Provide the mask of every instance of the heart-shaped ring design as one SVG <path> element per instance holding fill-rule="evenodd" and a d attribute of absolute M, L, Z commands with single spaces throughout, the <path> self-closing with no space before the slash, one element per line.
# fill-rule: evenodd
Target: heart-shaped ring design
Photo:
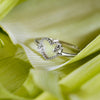
<path fill-rule="evenodd" d="M 39 38 L 35 39 L 35 43 L 37 44 L 39 50 L 42 55 L 46 60 L 51 59 L 53 59 L 57 57 L 58 56 L 64 56 L 71 57 L 77 55 L 75 54 L 67 53 L 63 52 L 63 50 L 62 43 L 66 44 L 77 50 L 79 50 L 78 47 L 72 44 L 61 41 L 57 40 L 55 40 L 51 38 L 43 37 L 45 38 Z M 44 43 L 45 39 L 50 45 L 55 45 L 53 44 L 57 45 L 55 46 L 53 51 L 54 53 L 54 55 L 52 56 L 48 56 L 48 54 L 46 52 Z"/>

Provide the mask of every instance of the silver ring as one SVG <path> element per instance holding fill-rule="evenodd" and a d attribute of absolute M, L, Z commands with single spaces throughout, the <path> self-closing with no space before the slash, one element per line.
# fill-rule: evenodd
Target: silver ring
<path fill-rule="evenodd" d="M 45 59 L 48 60 L 56 58 L 58 56 L 63 56 L 70 57 L 74 57 L 76 54 L 69 53 L 63 52 L 63 48 L 62 44 L 64 44 L 68 46 L 72 49 L 74 49 L 78 51 L 80 51 L 78 47 L 74 45 L 63 41 L 57 40 L 51 39 L 53 38 L 44 37 L 42 38 L 37 38 L 36 37 L 35 42 L 40 52 Z M 44 46 L 44 42 L 43 44 L 44 40 L 46 40 L 50 45 L 54 45 L 55 44 L 56 45 L 53 51 L 53 52 L 56 54 L 52 56 L 50 58 L 47 53 L 46 55 L 45 47 Z"/>

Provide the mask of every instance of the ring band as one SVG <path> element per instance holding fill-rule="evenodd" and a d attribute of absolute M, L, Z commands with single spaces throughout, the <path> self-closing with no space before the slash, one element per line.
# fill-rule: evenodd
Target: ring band
<path fill-rule="evenodd" d="M 37 45 L 39 50 L 43 57 L 47 60 L 56 58 L 58 56 L 63 56 L 70 57 L 74 57 L 76 54 L 69 53 L 63 52 L 63 48 L 62 44 L 64 44 L 68 46 L 72 49 L 74 49 L 78 51 L 79 51 L 79 48 L 78 47 L 74 45 L 63 41 L 57 40 L 51 39 L 53 38 L 44 37 L 42 38 L 36 38 L 35 41 L 36 45 Z M 46 54 L 43 42 L 44 42 L 44 40 L 48 41 L 50 45 L 56 44 L 54 45 L 56 45 L 53 51 L 55 54 L 55 55 L 50 57 Z"/>

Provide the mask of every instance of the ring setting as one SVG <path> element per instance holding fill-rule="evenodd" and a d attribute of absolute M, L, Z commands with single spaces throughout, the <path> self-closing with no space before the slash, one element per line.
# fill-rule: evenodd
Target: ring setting
<path fill-rule="evenodd" d="M 48 60 L 53 59 L 59 56 L 73 57 L 77 54 L 75 54 L 63 52 L 63 48 L 62 44 L 65 44 L 69 46 L 73 49 L 77 49 L 75 50 L 79 51 L 79 48 L 76 46 L 72 44 L 65 42 L 61 41 L 46 37 L 42 37 L 44 38 L 37 38 L 36 37 L 35 42 L 38 48 L 40 53 L 44 58 L 44 59 Z M 44 41 L 47 41 L 51 46 L 54 45 L 55 45 L 55 46 L 52 51 L 54 54 L 55 55 L 48 56 L 48 54 L 46 52 L 45 48 Z"/>

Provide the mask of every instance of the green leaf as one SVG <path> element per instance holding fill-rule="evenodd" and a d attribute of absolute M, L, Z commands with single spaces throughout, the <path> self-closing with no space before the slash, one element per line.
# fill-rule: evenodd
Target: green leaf
<path fill-rule="evenodd" d="M 17 50 L 17 47 L 13 45 L 13 44 L 10 40 L 7 34 L 0 29 L 0 46 L 1 44 L 0 49 L 0 60 L 1 60 L 8 57 L 14 56 Z M 9 52 L 9 53 L 8 54 L 8 52 Z"/>
<path fill-rule="evenodd" d="M 100 72 L 99 65 L 100 67 L 100 55 L 98 55 L 98 56 L 94 58 L 85 64 L 83 65 L 79 68 L 74 71 L 66 77 L 60 81 L 60 84 L 63 90 L 65 90 L 67 93 L 72 92 L 76 90 L 78 88 L 88 80 L 94 76 L 96 74 Z"/>
<path fill-rule="evenodd" d="M 0 38 L 0 47 L 3 48 L 4 47 L 4 43 Z"/>
<path fill-rule="evenodd" d="M 45 92 L 43 93 L 39 96 L 36 98 L 34 99 L 37 100 L 52 100 L 50 99 L 55 100 L 59 100 L 47 92 Z"/>
<path fill-rule="evenodd" d="M 14 95 L 7 90 L 0 84 L 0 99 L 3 100 L 31 100 L 33 99 L 28 99 L 21 97 L 17 97 L 19 96 Z"/>
<path fill-rule="evenodd" d="M 1 55 L 0 60 L 0 85 L 1 83 L 3 87 L 9 91 L 12 92 L 16 91 L 19 87 L 23 84 L 27 77 L 29 72 L 29 70 L 31 67 L 27 58 L 24 51 L 23 50 L 20 46 L 14 46 L 8 37 L 4 32 L 0 32 L 0 39 L 3 41 L 4 45 L 1 49 L 0 47 L 0 57 Z"/>
<path fill-rule="evenodd" d="M 68 74 L 79 67 L 80 67 L 87 62 L 98 55 L 99 53 L 100 55 L 100 45 L 99 47 L 100 41 L 100 35 L 99 35 L 90 43 L 82 50 L 81 51 L 80 53 L 68 62 L 64 63 L 63 66 L 64 67 L 61 67 L 58 69 L 55 70 L 61 73 L 62 73 L 66 74 L 64 75 L 65 77 L 67 73 Z"/>
<path fill-rule="evenodd" d="M 22 97 L 30 98 L 34 98 L 42 93 L 42 91 L 36 84 L 34 78 L 34 71 L 35 70 L 31 69 L 29 74 L 28 77 L 24 83 L 18 90 L 14 92 L 14 94 Z"/>
<path fill-rule="evenodd" d="M 9 11 L 13 8 L 15 7 L 13 6 L 17 6 L 15 5 L 20 1 L 18 0 L 0 0 L 0 20 L 7 15 Z"/>
<path fill-rule="evenodd" d="M 61 93 L 60 89 L 58 85 L 58 77 L 59 79 L 58 74 L 59 73 L 51 71 L 47 71 L 43 70 L 45 71 L 41 70 L 35 70 L 35 75 L 34 73 L 36 83 L 37 83 L 39 87 L 43 89 L 45 91 L 49 91 L 51 93 L 60 100 L 63 100 L 63 97 Z"/>

